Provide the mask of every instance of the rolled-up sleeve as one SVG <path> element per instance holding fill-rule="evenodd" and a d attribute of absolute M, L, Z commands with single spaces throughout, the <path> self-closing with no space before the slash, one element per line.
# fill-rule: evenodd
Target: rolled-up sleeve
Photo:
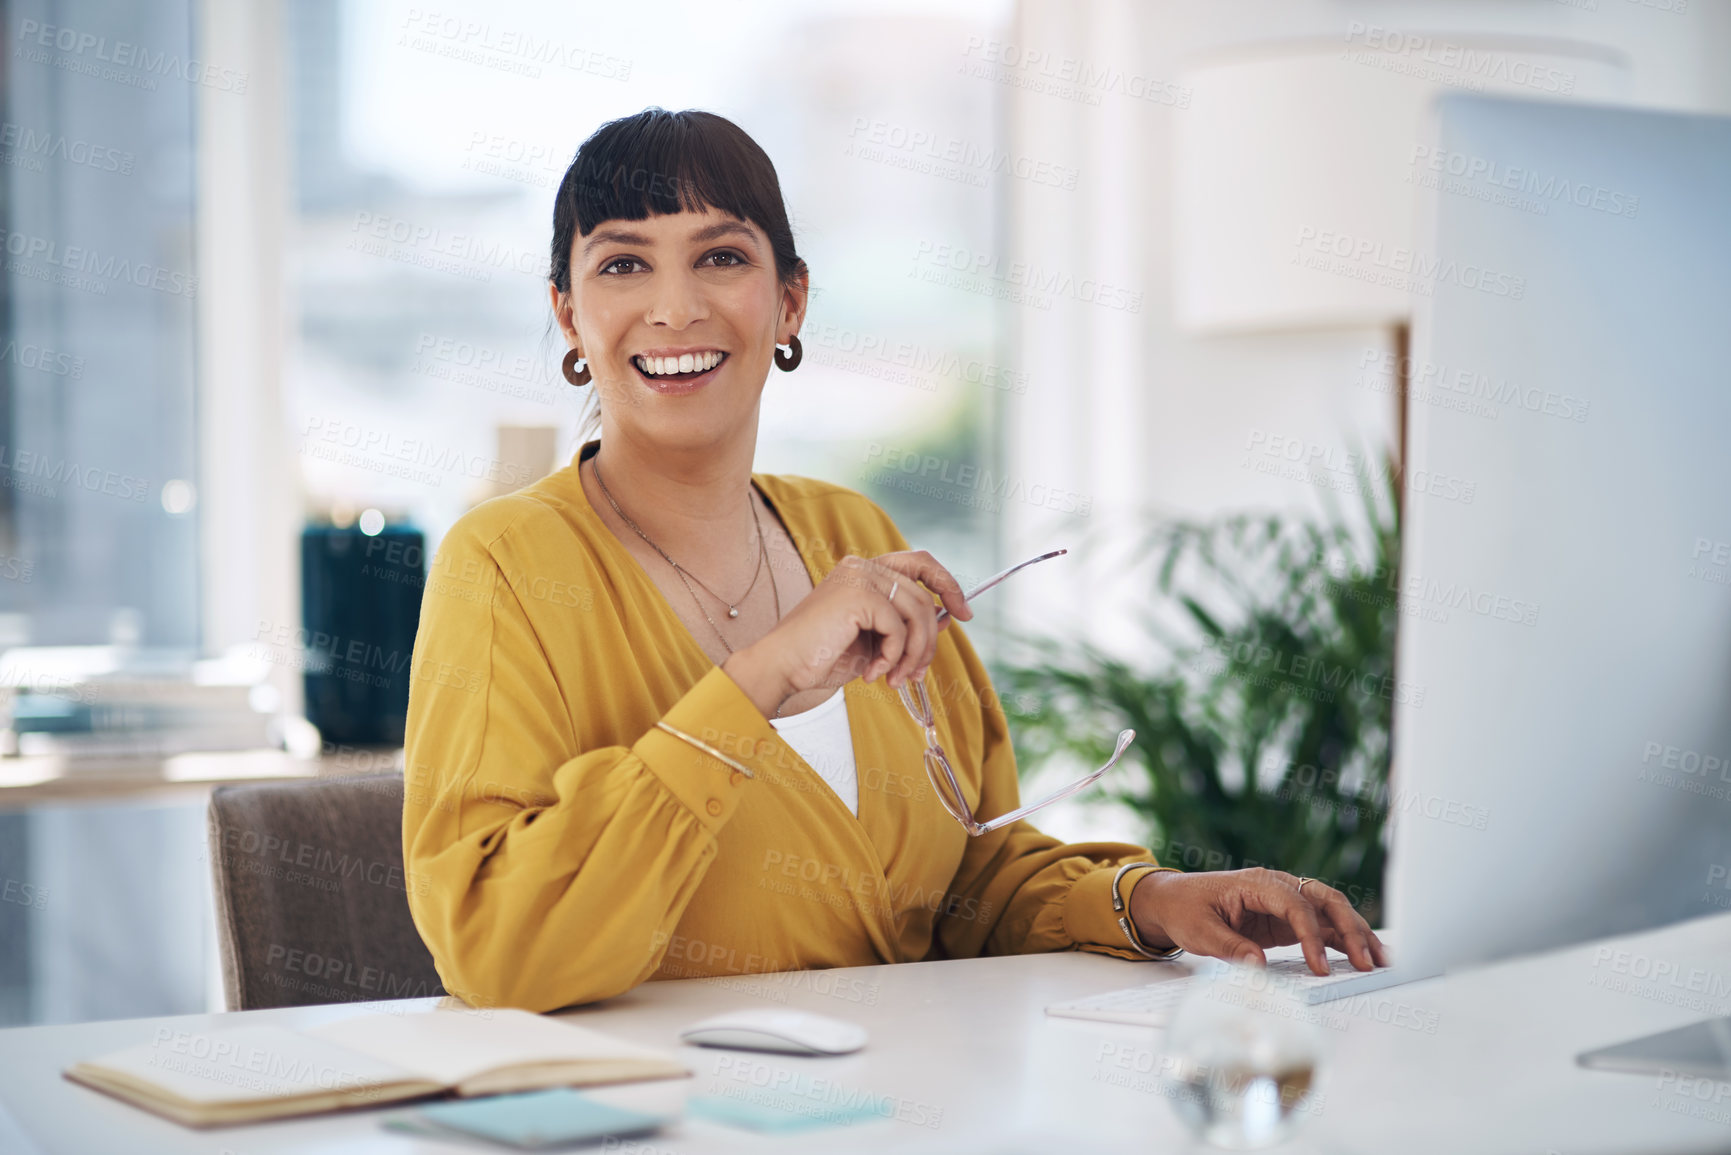
<path fill-rule="evenodd" d="M 1143 960 L 1126 938 L 1113 903 L 1114 880 L 1123 864 L 1155 861 L 1148 849 L 1121 842 L 1064 843 L 1024 820 L 970 840 L 952 886 L 950 911 L 990 912 L 997 917 L 940 917 L 934 932 L 948 957 L 1081 950 Z M 952 700 L 980 710 L 983 734 L 979 815 L 1003 814 L 1021 805 L 1015 757 L 1004 712 L 981 660 L 960 631 L 955 640 L 974 691 Z M 1117 884 L 1126 909 L 1130 891 L 1148 869 L 1126 871 Z"/>
<path fill-rule="evenodd" d="M 1132 947 L 1120 925 L 1111 894 L 1121 865 L 1156 861 L 1148 849 L 1121 842 L 1064 843 L 1025 820 L 969 840 L 949 890 L 949 898 L 934 924 L 934 955 L 949 957 L 1082 950 L 1138 960 L 1147 958 Z M 958 623 L 947 630 L 960 657 L 967 690 L 946 702 L 946 708 L 978 710 L 982 735 L 978 814 L 991 817 L 1021 806 L 1017 766 L 1005 714 L 984 664 Z M 887 536 L 897 551 L 912 548 L 886 513 L 871 503 Z M 1120 901 L 1127 911 L 1130 891 L 1149 869 L 1126 871 L 1118 882 Z"/>

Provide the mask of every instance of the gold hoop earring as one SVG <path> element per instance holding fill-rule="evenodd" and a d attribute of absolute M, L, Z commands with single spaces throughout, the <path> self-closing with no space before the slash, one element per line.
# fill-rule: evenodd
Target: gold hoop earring
<path fill-rule="evenodd" d="M 775 349 L 774 358 L 776 366 L 783 371 L 792 372 L 800 363 L 803 353 L 802 347 L 797 335 L 789 337 L 790 354 L 784 357 L 779 346 Z"/>
<path fill-rule="evenodd" d="M 562 360 L 561 365 L 564 377 L 574 386 L 583 387 L 591 382 L 591 373 L 586 362 L 581 370 L 577 370 L 576 363 L 583 359 L 579 349 L 570 349 Z"/>

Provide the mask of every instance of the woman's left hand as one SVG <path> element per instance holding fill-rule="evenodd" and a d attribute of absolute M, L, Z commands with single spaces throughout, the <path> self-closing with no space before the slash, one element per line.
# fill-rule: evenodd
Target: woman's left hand
<path fill-rule="evenodd" d="M 1166 871 L 1148 873 L 1138 880 L 1130 896 L 1129 913 L 1144 943 L 1153 950 L 1178 945 L 1190 953 L 1264 966 L 1263 948 L 1300 943 L 1312 973 L 1329 974 L 1324 947 L 1344 952 L 1355 968 L 1364 972 L 1389 963 L 1387 949 L 1341 892 L 1318 881 L 1306 881 L 1300 894 L 1299 878 L 1281 871 L 1254 868 L 1234 871 L 1186 873 Z"/>

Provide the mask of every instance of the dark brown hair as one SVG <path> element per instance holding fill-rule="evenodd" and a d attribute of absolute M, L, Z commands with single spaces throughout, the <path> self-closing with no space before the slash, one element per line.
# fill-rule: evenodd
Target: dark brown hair
<path fill-rule="evenodd" d="M 775 167 L 761 147 L 736 124 L 716 114 L 694 110 L 672 112 L 656 107 L 603 124 L 582 144 L 561 182 L 555 198 L 549 279 L 561 293 L 571 288 L 570 256 L 578 235 L 587 236 L 604 220 L 643 220 L 649 216 L 712 208 L 757 225 L 768 235 L 780 282 L 792 286 L 806 265 L 797 254 Z"/>

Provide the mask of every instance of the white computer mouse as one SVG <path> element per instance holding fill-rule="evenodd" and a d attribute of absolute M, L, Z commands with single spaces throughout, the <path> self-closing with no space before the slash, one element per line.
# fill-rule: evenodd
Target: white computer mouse
<path fill-rule="evenodd" d="M 858 1051 L 866 1045 L 868 1034 L 864 1028 L 851 1023 L 815 1014 L 785 1009 L 764 1008 L 731 1012 L 702 1021 L 684 1029 L 679 1036 L 682 1042 L 703 1046 L 808 1055 L 839 1055 Z"/>

